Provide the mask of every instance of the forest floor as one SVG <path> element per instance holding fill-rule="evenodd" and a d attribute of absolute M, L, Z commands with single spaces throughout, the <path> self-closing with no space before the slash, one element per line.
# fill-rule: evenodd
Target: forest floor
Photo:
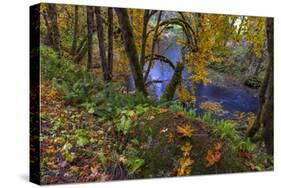
<path fill-rule="evenodd" d="M 196 108 L 185 108 L 179 100 L 167 101 L 156 101 L 137 92 L 127 92 L 116 80 L 106 84 L 99 76 L 94 76 L 84 69 L 63 58 L 59 60 L 56 54 L 49 48 L 42 46 L 41 50 L 40 117 L 40 151 L 41 184 L 67 183 L 133 179 L 163 177 L 226 173 L 271 170 L 272 166 L 267 162 L 273 160 L 265 153 L 263 143 L 256 144 L 251 142 L 238 128 L 242 126 L 248 128 L 253 124 L 256 116 L 250 116 L 246 113 L 239 114 L 233 119 L 226 119 L 221 116 L 222 106 L 215 102 L 209 101 L 199 106 L 205 110 L 203 114 L 197 113 Z"/>
<path fill-rule="evenodd" d="M 221 130 L 212 128 L 211 123 L 205 123 L 212 120 L 206 117 L 205 122 L 197 118 L 191 114 L 188 117 L 184 112 L 162 107 L 152 108 L 144 108 L 146 112 L 138 113 L 138 110 L 126 112 L 130 122 L 134 122 L 135 126 L 126 133 L 116 129 L 117 121 L 113 120 L 109 121 L 87 112 L 83 108 L 67 104 L 61 92 L 49 81 L 43 78 L 41 86 L 41 168 L 42 184 L 66 183 L 98 181 L 130 179 L 140 178 L 193 175 L 253 171 L 260 170 L 259 164 L 254 159 L 255 151 L 234 145 L 233 141 L 223 136 Z"/>

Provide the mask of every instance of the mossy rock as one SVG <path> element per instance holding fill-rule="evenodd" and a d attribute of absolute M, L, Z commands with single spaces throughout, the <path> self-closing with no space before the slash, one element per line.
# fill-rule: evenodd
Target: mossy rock
<path fill-rule="evenodd" d="M 253 76 L 248 78 L 244 81 L 244 85 L 246 85 L 248 87 L 252 88 L 257 89 L 261 86 L 262 82 L 260 78 L 257 76 Z"/>
<path fill-rule="evenodd" d="M 189 120 L 183 117 L 177 117 L 177 115 L 171 112 L 169 112 L 160 114 L 153 119 L 138 126 L 138 138 L 143 143 L 143 147 L 141 149 L 145 164 L 142 170 L 142 175 L 147 178 L 150 177 L 161 177 L 172 176 L 178 167 L 179 165 L 179 160 L 182 155 L 181 147 L 187 142 L 190 142 L 192 146 L 190 157 L 194 162 L 192 166 L 192 171 L 190 175 L 227 173 L 250 171 L 244 164 L 244 159 L 239 157 L 236 151 L 233 152 L 226 143 L 213 135 L 210 127 L 199 120 Z M 210 167 L 206 167 L 207 162 L 205 158 L 209 149 L 212 149 L 217 141 L 223 144 L 223 153 L 219 162 Z M 195 130 L 191 138 L 185 137 L 180 137 L 176 131 L 176 127 L 188 123 Z"/>

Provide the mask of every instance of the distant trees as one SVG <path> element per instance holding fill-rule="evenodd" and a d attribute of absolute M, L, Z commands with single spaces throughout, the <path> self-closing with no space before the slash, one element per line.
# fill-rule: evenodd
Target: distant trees
<path fill-rule="evenodd" d="M 90 71 L 92 70 L 93 66 L 93 36 L 92 38 L 93 32 L 93 24 L 94 22 L 93 7 L 89 6 L 87 8 L 87 43 L 88 55 L 88 59 L 87 70 Z"/>

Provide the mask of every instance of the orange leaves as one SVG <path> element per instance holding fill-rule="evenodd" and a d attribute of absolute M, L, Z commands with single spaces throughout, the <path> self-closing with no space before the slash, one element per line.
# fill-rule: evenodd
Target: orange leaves
<path fill-rule="evenodd" d="M 58 169 L 59 168 L 57 164 L 53 161 L 48 162 L 46 163 L 49 168 L 54 169 Z"/>
<path fill-rule="evenodd" d="M 222 107 L 220 103 L 213 101 L 208 101 L 204 102 L 200 104 L 200 108 L 204 110 L 209 111 L 216 113 L 220 112 L 222 111 Z"/>
<path fill-rule="evenodd" d="M 206 159 L 208 163 L 207 163 L 206 167 L 208 167 L 212 166 L 221 159 L 221 153 L 217 151 L 208 150 L 208 153 L 205 159 Z"/>
<path fill-rule="evenodd" d="M 47 90 L 47 94 L 46 92 L 45 96 L 47 100 L 51 100 L 55 99 L 59 97 L 59 93 L 55 90 L 53 88 L 49 90 Z"/>
<path fill-rule="evenodd" d="M 190 175 L 190 174 L 192 170 L 192 165 L 194 162 L 192 159 L 191 161 L 190 154 L 192 147 L 192 146 L 188 141 L 186 144 L 181 147 L 181 151 L 183 151 L 183 155 L 181 159 L 180 160 L 180 166 L 177 170 L 176 174 L 179 176 Z"/>
<path fill-rule="evenodd" d="M 180 161 L 180 167 L 177 171 L 177 175 L 180 176 L 190 175 L 190 174 L 192 170 L 192 164 L 195 162 L 192 160 L 188 157 L 189 158 L 182 158 Z"/>
<path fill-rule="evenodd" d="M 177 130 L 176 128 L 177 133 L 181 134 L 181 137 L 189 137 L 189 138 L 191 137 L 193 132 L 194 132 L 194 128 L 193 130 L 189 124 L 185 124 L 181 126 L 177 126 Z"/>
<path fill-rule="evenodd" d="M 189 156 L 189 154 L 192 148 L 192 146 L 189 142 L 187 143 L 183 146 L 181 147 L 181 151 L 183 151 L 183 155 L 185 156 Z"/>
<path fill-rule="evenodd" d="M 182 156 L 180 160 L 180 166 L 177 170 L 176 174 L 179 176 L 190 175 L 192 168 L 192 164 L 195 162 L 190 158 L 190 154 L 192 147 L 193 146 L 189 143 L 191 142 L 187 142 L 186 144 L 181 147 L 182 155 Z M 176 132 L 177 131 L 181 136 L 182 137 L 191 137 L 193 132 L 195 130 L 190 127 L 192 126 L 186 123 L 181 126 L 177 126 Z"/>
<path fill-rule="evenodd" d="M 46 149 L 46 153 L 50 154 L 51 153 L 55 153 L 56 151 L 55 147 L 53 146 L 48 146 Z"/>
<path fill-rule="evenodd" d="M 222 147 L 221 143 L 215 143 L 214 146 L 214 150 L 208 150 L 207 156 L 204 158 L 207 160 L 207 164 L 206 167 L 210 167 L 214 165 L 216 163 L 220 161 L 222 154 L 222 150 L 221 152 Z"/>

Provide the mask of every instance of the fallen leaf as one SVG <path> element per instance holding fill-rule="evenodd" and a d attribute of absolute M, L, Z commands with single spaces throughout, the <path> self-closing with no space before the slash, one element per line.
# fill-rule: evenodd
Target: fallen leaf
<path fill-rule="evenodd" d="M 214 146 L 215 150 L 217 151 L 221 150 L 222 146 L 221 143 L 215 143 Z"/>
<path fill-rule="evenodd" d="M 205 159 L 206 159 L 208 163 L 207 163 L 206 167 L 208 167 L 212 166 L 221 159 L 221 157 L 222 153 L 218 151 L 215 151 L 215 152 L 211 150 L 208 150 L 208 151 L 207 155 Z"/>
<path fill-rule="evenodd" d="M 182 145 L 181 149 L 183 152 L 184 157 L 185 156 L 189 156 L 190 152 L 192 148 L 192 145 L 188 142 L 183 146 Z"/>
<path fill-rule="evenodd" d="M 194 132 L 194 128 L 193 130 L 189 124 L 185 124 L 182 126 L 177 126 L 177 129 L 176 129 L 179 134 L 181 134 L 182 137 L 187 137 L 185 136 L 190 137 L 191 137 L 193 132 Z"/>

